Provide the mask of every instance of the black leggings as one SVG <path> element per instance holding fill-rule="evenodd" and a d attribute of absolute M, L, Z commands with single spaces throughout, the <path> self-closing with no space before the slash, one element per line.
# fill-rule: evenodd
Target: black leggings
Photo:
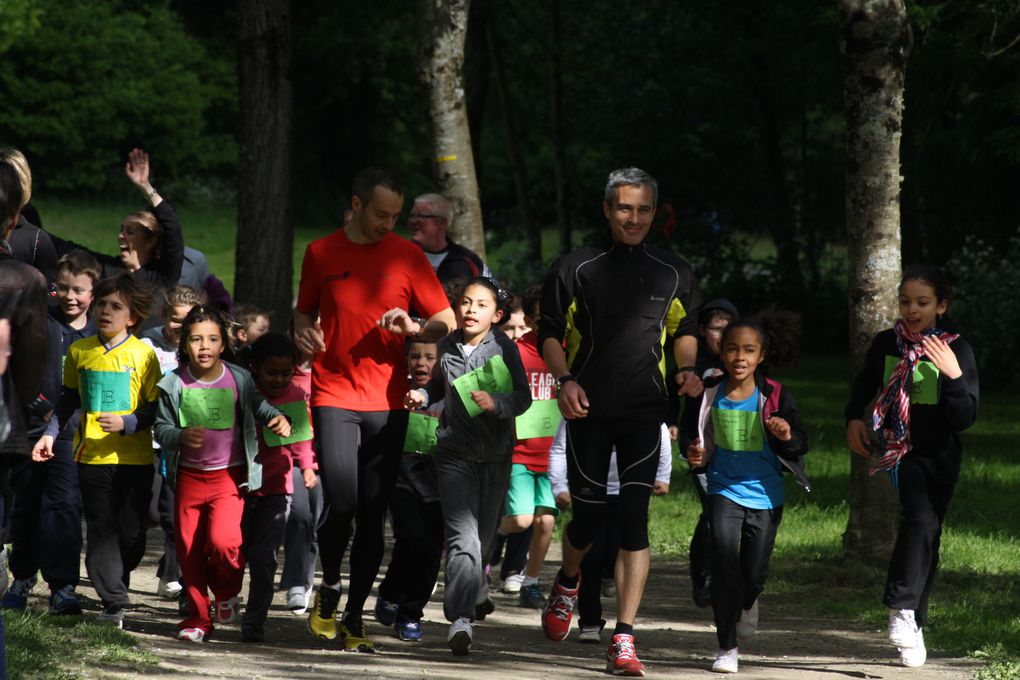
<path fill-rule="evenodd" d="M 895 545 L 890 561 L 883 601 L 889 608 L 914 610 L 917 625 L 922 628 L 926 622 L 929 596 L 938 564 L 942 527 L 949 503 L 954 492 L 954 484 L 942 483 L 934 478 L 923 463 L 916 457 L 907 456 L 902 459 L 897 471 L 899 495 L 902 513 Z"/>
<path fill-rule="evenodd" d="M 770 509 L 750 509 L 736 503 L 721 495 L 715 494 L 709 496 L 711 539 L 713 553 L 711 587 L 713 608 L 720 650 L 730 650 L 737 646 L 736 625 L 742 610 L 749 609 L 763 590 L 779 524 L 783 513 L 783 506 Z"/>
<path fill-rule="evenodd" d="M 598 419 L 584 418 L 566 421 L 566 450 L 568 482 L 572 499 L 573 517 L 566 529 L 570 543 L 577 549 L 587 549 L 604 528 L 606 521 L 606 484 L 612 451 L 615 445 L 620 482 L 619 511 L 621 531 L 619 548 L 629 551 L 648 549 L 648 505 L 659 462 L 662 427 L 658 421 L 636 421 L 620 419 Z"/>
<path fill-rule="evenodd" d="M 357 526 L 350 557 L 350 583 L 346 611 L 360 616 L 379 570 L 384 551 L 384 525 L 388 501 L 396 480 L 408 415 L 406 411 L 386 411 L 360 412 L 331 407 L 313 407 L 314 427 L 321 447 L 319 463 L 324 495 L 323 511 L 318 530 L 318 538 L 324 583 L 339 583 L 342 563 L 355 522 Z"/>

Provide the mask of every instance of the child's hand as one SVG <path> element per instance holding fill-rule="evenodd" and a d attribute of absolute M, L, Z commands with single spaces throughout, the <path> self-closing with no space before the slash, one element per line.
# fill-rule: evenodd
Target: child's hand
<path fill-rule="evenodd" d="M 471 396 L 477 406 L 485 411 L 490 413 L 495 410 L 495 403 L 492 397 L 488 392 L 480 390 L 471 391 Z"/>
<path fill-rule="evenodd" d="M 410 390 L 405 396 L 403 401 L 405 409 L 410 410 L 415 410 L 425 406 L 425 396 L 420 390 Z"/>
<path fill-rule="evenodd" d="M 204 439 L 204 432 L 205 428 L 201 426 L 196 426 L 183 429 L 178 440 L 181 447 L 196 448 L 202 446 Z"/>
<path fill-rule="evenodd" d="M 53 452 L 52 447 L 54 439 L 51 435 L 43 435 L 33 448 L 31 455 L 32 460 L 36 462 L 44 462 L 53 458 Z"/>
<path fill-rule="evenodd" d="M 703 465 L 704 461 L 705 450 L 701 445 L 701 441 L 700 438 L 693 440 L 687 449 L 686 456 L 688 462 L 691 467 L 699 467 Z"/>
<path fill-rule="evenodd" d="M 291 424 L 284 415 L 278 415 L 269 420 L 267 424 L 268 428 L 277 435 L 283 438 L 288 438 L 291 434 Z"/>
<path fill-rule="evenodd" d="M 97 418 L 97 422 L 105 433 L 111 433 L 123 431 L 125 428 L 123 418 L 118 415 L 103 413 Z"/>
<path fill-rule="evenodd" d="M 312 489 L 318 484 L 318 478 L 314 469 L 308 468 L 301 470 L 303 482 L 306 489 Z"/>
<path fill-rule="evenodd" d="M 962 376 L 962 370 L 959 365 L 956 355 L 946 342 L 939 338 L 932 336 L 925 336 L 922 341 L 925 352 L 942 374 L 949 379 L 956 379 Z"/>
<path fill-rule="evenodd" d="M 558 494 L 555 498 L 555 502 L 558 509 L 563 510 L 567 509 L 571 504 L 571 497 L 569 491 L 565 491 Z"/>
<path fill-rule="evenodd" d="M 411 318 L 409 314 L 404 310 L 400 308 L 393 308 L 384 313 L 377 323 L 380 327 L 395 334 L 411 336 L 419 334 L 423 329 L 422 324 Z"/>
<path fill-rule="evenodd" d="M 792 431 L 788 422 L 784 419 L 777 416 L 771 416 L 765 423 L 766 427 L 772 435 L 781 441 L 786 442 L 792 440 Z"/>
<path fill-rule="evenodd" d="M 863 420 L 859 419 L 853 419 L 848 422 L 846 435 L 848 445 L 852 452 L 866 458 L 870 457 L 870 441 L 868 436 L 867 427 Z"/>
<path fill-rule="evenodd" d="M 676 441 L 678 437 L 678 427 L 675 425 L 668 426 L 668 431 L 671 441 Z"/>
<path fill-rule="evenodd" d="M 653 487 L 652 494 L 658 496 L 667 495 L 669 492 L 669 482 L 654 481 Z"/>

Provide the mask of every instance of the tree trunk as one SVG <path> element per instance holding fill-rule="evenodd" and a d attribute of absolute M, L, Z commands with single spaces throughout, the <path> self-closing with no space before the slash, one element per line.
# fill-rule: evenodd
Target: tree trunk
<path fill-rule="evenodd" d="M 567 211 L 567 191 L 565 146 L 562 125 L 562 103 L 563 97 L 562 74 L 562 39 L 559 0 L 552 0 L 552 16 L 551 20 L 552 30 L 552 77 L 551 100 L 551 134 L 553 146 L 554 176 L 556 199 L 557 226 L 559 237 L 559 250 L 561 254 L 572 251 L 572 242 L 571 225 Z"/>
<path fill-rule="evenodd" d="M 900 150 L 904 81 L 911 37 L 902 0 L 837 0 L 840 17 L 840 45 L 844 74 L 844 100 L 846 116 L 846 204 L 848 239 L 850 330 L 850 367 L 853 375 L 860 371 L 867 347 L 877 332 L 892 325 L 896 315 L 896 293 L 901 270 L 900 214 Z M 879 564 L 887 562 L 895 536 L 899 510 L 896 494 L 886 474 L 869 475 L 866 461 L 852 454 L 850 515 L 843 541 L 848 558 Z"/>
<path fill-rule="evenodd" d="M 520 148 L 520 143 L 513 108 L 513 103 L 502 60 L 498 39 L 491 20 L 486 20 L 485 25 L 485 32 L 494 74 L 501 101 L 507 139 L 508 150 L 517 197 L 521 222 L 526 238 L 526 247 L 525 256 L 528 262 L 541 263 L 541 229 L 533 217 L 528 198 L 527 178 L 524 160 Z M 483 5 L 485 0 L 475 0 Z"/>
<path fill-rule="evenodd" d="M 418 0 L 419 34 L 418 64 L 419 78 L 428 101 L 428 117 L 431 129 L 434 174 L 438 191 L 451 201 L 456 213 L 450 230 L 455 240 L 484 257 L 485 249 L 483 223 L 476 177 L 462 81 L 462 70 L 469 4 L 469 0 Z"/>
<path fill-rule="evenodd" d="M 291 317 L 293 274 L 293 226 L 291 218 L 292 131 L 292 100 L 290 74 L 291 46 L 291 0 L 247 0 L 239 5 L 238 79 L 240 112 L 235 300 L 259 304 L 272 312 L 273 327 L 283 328 Z"/>

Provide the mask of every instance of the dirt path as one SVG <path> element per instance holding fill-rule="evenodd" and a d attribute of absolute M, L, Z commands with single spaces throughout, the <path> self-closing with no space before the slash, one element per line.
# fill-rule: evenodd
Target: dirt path
<path fill-rule="evenodd" d="M 605 646 L 577 643 L 574 631 L 565 643 L 548 642 L 540 631 L 537 612 L 516 607 L 516 596 L 494 594 L 498 610 L 475 628 L 475 642 L 469 658 L 453 658 L 445 644 L 446 625 L 441 612 L 441 586 L 426 612 L 422 643 L 402 643 L 374 620 L 367 625 L 380 650 L 375 655 L 337 652 L 338 645 L 313 639 L 305 630 L 305 618 L 294 616 L 284 608 L 284 594 L 279 592 L 266 627 L 269 641 L 260 645 L 242 643 L 238 626 L 218 627 L 215 639 L 203 645 L 176 641 L 177 604 L 154 597 L 160 531 L 150 531 L 150 552 L 132 579 L 133 614 L 124 625 L 143 647 L 164 659 L 159 666 L 148 669 L 142 677 L 278 679 L 367 678 L 372 680 L 395 678 L 460 678 L 471 680 L 510 678 L 514 680 L 592 678 L 603 674 Z M 884 630 L 867 630 L 838 621 L 804 615 L 796 606 L 770 600 L 763 597 L 760 632 L 742 648 L 739 677 L 799 680 L 821 680 L 902 678 L 952 680 L 972 677 L 975 667 L 971 661 L 942 657 L 932 650 L 926 667 L 914 671 L 893 665 L 897 654 L 884 639 Z M 716 648 L 710 610 L 697 609 L 690 601 L 687 574 L 679 562 L 655 558 L 637 629 L 638 650 L 651 678 L 716 677 L 709 670 Z M 110 667 L 93 669 L 96 678 L 138 678 L 138 671 L 127 672 Z M 87 598 L 95 595 L 86 582 L 79 591 Z M 547 585 L 555 567 L 550 566 L 542 579 Z M 86 606 L 91 612 L 99 608 L 93 599 Z M 558 564 L 558 555 L 550 557 L 549 565 Z"/>

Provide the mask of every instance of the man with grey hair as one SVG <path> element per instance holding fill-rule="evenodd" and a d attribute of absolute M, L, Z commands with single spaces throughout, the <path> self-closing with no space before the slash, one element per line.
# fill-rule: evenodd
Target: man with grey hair
<path fill-rule="evenodd" d="M 618 520 L 621 531 L 616 577 L 618 607 L 617 621 L 608 655 L 607 671 L 617 675 L 641 676 L 645 673 L 634 648 L 633 626 L 649 569 L 648 506 L 657 471 L 662 423 L 670 418 L 670 391 L 678 389 L 667 382 L 664 351 L 671 350 L 678 367 L 679 394 L 699 395 L 703 386 L 693 371 L 697 350 L 695 313 L 700 302 L 700 291 L 691 266 L 677 255 L 644 243 L 655 213 L 658 187 L 654 178 L 636 167 L 611 172 L 605 190 L 603 210 L 610 227 L 606 247 L 589 246 L 567 254 L 552 266 L 543 285 L 538 342 L 547 366 L 557 382 L 559 408 L 567 423 L 566 449 L 567 473 L 573 516 L 563 534 L 563 561 L 541 620 L 548 638 L 560 641 L 567 636 L 579 586 L 581 560 L 605 525 L 607 508 L 607 479 L 611 453 L 615 446 L 619 475 Z M 599 638 L 601 625 L 582 621 L 582 633 Z"/>
<path fill-rule="evenodd" d="M 412 240 L 423 249 L 441 283 L 445 284 L 456 279 L 468 279 L 478 276 L 491 276 L 490 272 L 477 253 L 451 240 L 446 232 L 453 219 L 453 205 L 444 197 L 433 192 L 416 197 L 409 219 Z"/>

